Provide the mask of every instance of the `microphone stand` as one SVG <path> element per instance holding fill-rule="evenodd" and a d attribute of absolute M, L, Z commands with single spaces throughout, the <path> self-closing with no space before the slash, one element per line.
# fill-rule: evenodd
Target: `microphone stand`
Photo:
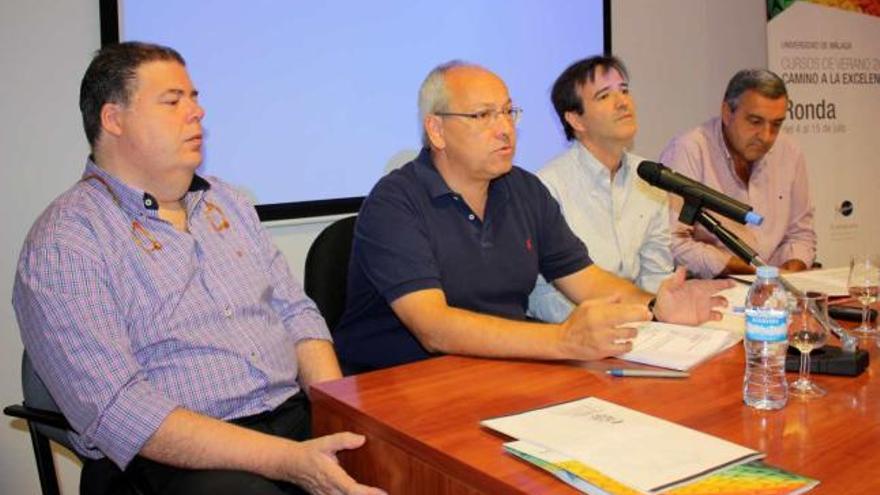
<path fill-rule="evenodd" d="M 696 221 L 714 235 L 732 252 L 745 262 L 755 267 L 765 266 L 766 262 L 762 260 L 756 251 L 730 230 L 723 226 L 719 220 L 703 210 L 702 201 L 688 196 L 685 201 L 679 216 L 679 221 L 692 226 Z M 839 338 L 844 351 L 852 353 L 858 349 L 858 339 L 845 330 L 832 319 L 827 316 L 827 312 L 822 311 L 814 304 L 810 304 L 810 311 L 814 317 Z M 796 296 L 804 296 L 803 292 L 788 281 L 780 273 L 779 280 L 785 289 Z"/>

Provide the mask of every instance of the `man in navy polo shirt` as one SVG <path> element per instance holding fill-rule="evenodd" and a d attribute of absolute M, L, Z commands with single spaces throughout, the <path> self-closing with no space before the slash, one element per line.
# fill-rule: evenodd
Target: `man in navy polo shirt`
<path fill-rule="evenodd" d="M 346 373 L 354 373 L 428 358 L 436 352 L 490 357 L 548 359 L 598 359 L 627 352 L 636 330 L 618 327 L 620 323 L 651 319 L 650 308 L 660 320 L 694 324 L 721 317 L 712 307 L 724 304 L 723 298 L 711 296 L 731 283 L 727 281 L 685 281 L 681 270 L 662 285 L 656 297 L 593 265 L 583 243 L 570 231 L 556 202 L 535 176 L 512 165 L 516 141 L 516 123 L 522 110 L 514 106 L 503 80 L 482 67 L 455 61 L 436 67 L 423 82 L 419 97 L 424 149 L 416 159 L 379 181 L 365 201 L 358 218 L 350 267 L 347 307 L 333 338 Z M 525 310 L 539 272 L 574 302 L 580 303 L 565 322 L 550 325 L 525 320 Z"/>

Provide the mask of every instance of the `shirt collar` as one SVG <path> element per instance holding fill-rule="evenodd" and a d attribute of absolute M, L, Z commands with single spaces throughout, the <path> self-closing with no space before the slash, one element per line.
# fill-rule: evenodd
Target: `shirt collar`
<path fill-rule="evenodd" d="M 158 202 L 153 195 L 146 191 L 129 186 L 96 164 L 90 156 L 87 160 L 86 166 L 82 176 L 82 181 L 95 176 L 100 183 L 95 185 L 102 189 L 106 189 L 118 202 L 122 209 L 133 214 L 155 216 L 158 211 Z M 202 193 L 210 189 L 210 182 L 195 174 L 184 198 L 188 211 L 192 209 L 202 197 Z"/>
<path fill-rule="evenodd" d="M 458 196 L 458 194 L 450 188 L 434 165 L 429 148 L 424 147 L 416 158 L 413 160 L 415 173 L 419 181 L 426 189 L 431 198 L 435 199 L 446 196 Z M 489 186 L 489 199 L 500 196 L 503 199 L 509 197 L 509 192 L 506 187 L 499 187 L 503 183 L 508 174 L 505 174 L 492 180 Z"/>
<path fill-rule="evenodd" d="M 591 182 L 607 189 L 610 184 L 610 170 L 603 164 L 579 141 L 575 141 L 574 147 L 577 161 Z M 634 165 L 630 162 L 628 153 L 624 153 L 621 159 L 621 164 L 615 176 L 615 181 L 621 183 L 629 178 L 630 168 Z"/>
<path fill-rule="evenodd" d="M 731 174 L 739 181 L 739 177 L 736 172 L 733 159 L 724 136 L 722 119 L 719 117 L 715 117 L 713 124 L 713 132 L 714 138 L 718 144 L 718 148 L 722 150 L 722 153 Z M 769 156 L 773 153 L 776 146 L 774 144 L 768 152 L 753 164 L 752 171 L 752 175 L 763 167 Z"/>
<path fill-rule="evenodd" d="M 453 195 L 454 193 L 449 187 L 437 169 L 433 162 L 430 151 L 427 147 L 424 147 L 416 158 L 413 160 L 415 173 L 418 179 L 428 192 L 432 199 L 447 195 Z"/>
<path fill-rule="evenodd" d="M 184 197 L 184 202 L 187 208 L 188 216 L 192 214 L 196 207 L 201 201 L 205 194 L 211 187 L 209 182 L 205 179 L 197 175 L 194 175 L 191 183 L 188 189 L 188 193 Z"/>

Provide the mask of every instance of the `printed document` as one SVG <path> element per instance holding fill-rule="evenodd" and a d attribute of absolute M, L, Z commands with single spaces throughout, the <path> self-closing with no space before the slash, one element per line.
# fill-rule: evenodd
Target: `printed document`
<path fill-rule="evenodd" d="M 737 343 L 741 338 L 741 334 L 718 329 L 687 326 L 657 322 L 632 323 L 638 330 L 638 335 L 633 341 L 633 350 L 617 357 L 624 360 L 683 371 L 687 370 Z"/>
<path fill-rule="evenodd" d="M 800 272 L 781 274 L 787 281 L 803 292 L 822 292 L 827 294 L 832 297 L 848 296 L 848 289 L 847 285 L 849 270 L 848 266 L 834 268 L 804 271 Z M 749 283 L 754 282 L 755 275 L 738 275 L 730 277 L 731 278 Z"/>
<path fill-rule="evenodd" d="M 594 397 L 590 397 L 527 412 L 483 421 L 482 425 L 504 434 L 557 452 L 562 456 L 578 461 L 619 482 L 646 493 L 656 493 L 703 476 L 722 468 L 751 461 L 764 457 L 761 453 L 719 438 Z"/>

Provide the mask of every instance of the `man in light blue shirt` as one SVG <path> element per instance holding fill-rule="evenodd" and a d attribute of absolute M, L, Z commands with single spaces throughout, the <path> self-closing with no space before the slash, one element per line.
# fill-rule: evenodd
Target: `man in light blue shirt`
<path fill-rule="evenodd" d="M 629 91 L 628 74 L 622 62 L 613 56 L 595 56 L 574 63 L 563 72 L 554 84 L 551 97 L 567 137 L 573 144 L 569 149 L 549 162 L 538 175 L 559 203 L 569 227 L 587 245 L 591 257 L 598 266 L 623 278 L 631 280 L 643 290 L 656 293 L 660 284 L 673 270 L 666 194 L 643 181 L 636 173 L 636 168 L 643 159 L 628 152 L 637 130 L 635 106 Z M 564 320 L 574 307 L 573 303 L 541 277 L 529 300 L 530 315 L 540 319 L 553 322 Z"/>

